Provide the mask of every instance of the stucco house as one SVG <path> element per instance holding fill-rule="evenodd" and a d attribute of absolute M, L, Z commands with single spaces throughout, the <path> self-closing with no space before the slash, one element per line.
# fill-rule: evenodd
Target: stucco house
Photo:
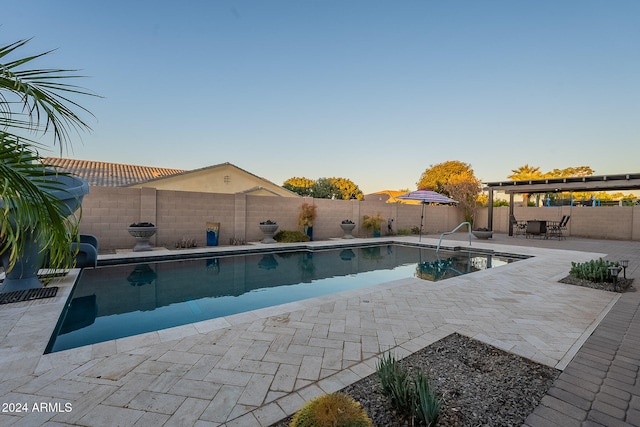
<path fill-rule="evenodd" d="M 91 186 L 123 187 L 140 188 L 154 188 L 158 190 L 167 190 L 230 194 L 243 193 L 250 195 L 286 197 L 300 197 L 299 195 L 279 186 L 268 180 L 255 175 L 228 162 L 193 170 L 183 170 L 102 162 L 51 157 L 43 158 L 43 163 L 54 167 L 62 171 L 76 175 L 85 180 Z"/>

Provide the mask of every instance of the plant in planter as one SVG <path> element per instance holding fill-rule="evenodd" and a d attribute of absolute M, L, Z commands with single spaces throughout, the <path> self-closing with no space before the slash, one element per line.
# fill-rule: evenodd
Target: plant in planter
<path fill-rule="evenodd" d="M 472 233 L 476 238 L 485 240 L 491 238 L 492 238 L 492 234 L 493 232 L 487 228 L 479 228 L 477 229 L 472 231 Z"/>
<path fill-rule="evenodd" d="M 373 237 L 380 237 L 381 225 L 384 221 L 380 213 L 376 213 L 378 214 L 372 216 L 366 215 L 363 216 L 362 227 L 368 230 L 371 230 L 373 234 Z"/>
<path fill-rule="evenodd" d="M 308 236 L 310 240 L 313 240 L 313 223 L 317 216 L 317 206 L 306 202 L 301 205 L 301 209 L 298 218 L 298 225 L 303 228 L 304 233 Z"/>
<path fill-rule="evenodd" d="M 276 242 L 273 237 L 278 228 L 278 224 L 270 219 L 259 223 L 259 227 L 264 235 L 262 243 L 274 243 Z"/>
<path fill-rule="evenodd" d="M 156 233 L 157 227 L 153 223 L 147 222 L 142 222 L 129 225 L 128 230 L 129 234 L 136 239 L 136 244 L 133 249 L 134 252 L 145 251 L 151 251 L 152 249 L 149 243 L 149 239 Z"/>
<path fill-rule="evenodd" d="M 344 232 L 343 239 L 353 239 L 352 232 L 356 225 L 354 222 L 348 219 L 346 219 L 341 222 L 340 226 Z"/>

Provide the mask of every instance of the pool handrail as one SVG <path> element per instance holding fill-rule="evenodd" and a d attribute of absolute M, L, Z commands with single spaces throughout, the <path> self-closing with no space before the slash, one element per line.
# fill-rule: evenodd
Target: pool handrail
<path fill-rule="evenodd" d="M 454 233 L 464 225 L 467 225 L 468 227 L 469 244 L 471 247 L 471 226 L 470 222 L 462 222 L 452 230 L 451 231 L 442 233 L 440 236 L 439 242 L 436 249 L 436 253 L 438 252 L 441 246 L 441 244 L 442 240 L 445 235 L 452 234 Z"/>

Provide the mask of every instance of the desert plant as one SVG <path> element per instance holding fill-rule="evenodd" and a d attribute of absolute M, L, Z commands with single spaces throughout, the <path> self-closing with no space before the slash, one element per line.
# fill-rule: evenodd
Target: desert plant
<path fill-rule="evenodd" d="M 428 426 L 434 426 L 439 416 L 440 403 L 430 385 L 427 377 L 420 372 L 416 374 L 415 378 L 411 379 L 407 369 L 391 353 L 387 353 L 387 355 L 383 355 L 377 365 L 377 374 L 380 381 L 382 393 L 388 397 L 394 406 L 408 416 L 416 418 Z"/>
<path fill-rule="evenodd" d="M 420 372 L 418 372 L 413 380 L 415 395 L 414 395 L 412 412 L 414 416 L 426 426 L 436 426 L 439 417 L 440 402 L 437 398 L 435 393 L 429 382 L 428 378 Z"/>
<path fill-rule="evenodd" d="M 408 372 L 399 361 L 398 362 L 393 354 L 389 353 L 383 356 L 377 365 L 377 374 L 380 381 L 383 394 L 390 398 L 391 402 L 399 409 L 410 414 L 412 407 L 412 397 L 413 393 L 412 386 Z"/>
<path fill-rule="evenodd" d="M 360 404 L 348 396 L 342 393 L 332 393 L 320 396 L 306 403 L 294 416 L 290 424 L 291 427 L 373 427 L 372 421 Z"/>
<path fill-rule="evenodd" d="M 183 238 L 175 243 L 175 248 L 193 248 L 197 247 L 197 244 L 196 239 L 183 237 Z"/>
<path fill-rule="evenodd" d="M 298 225 L 302 227 L 306 227 L 313 226 L 314 221 L 317 216 L 317 206 L 315 205 L 304 202 L 301 206 L 300 211 L 298 218 Z"/>
<path fill-rule="evenodd" d="M 592 260 L 582 263 L 572 262 L 569 275 L 578 279 L 587 280 L 593 282 L 609 282 L 613 281 L 612 277 L 610 274 L 609 267 L 614 266 L 618 266 L 618 263 L 612 262 L 600 258 L 597 260 Z"/>
<path fill-rule="evenodd" d="M 380 233 L 381 225 L 384 221 L 380 213 L 376 213 L 378 214 L 372 216 L 366 215 L 363 216 L 362 226 L 366 229 L 371 230 L 375 233 Z"/>
<path fill-rule="evenodd" d="M 282 243 L 307 242 L 311 239 L 304 233 L 299 231 L 295 231 L 281 230 L 276 233 L 273 238 L 276 241 Z"/>

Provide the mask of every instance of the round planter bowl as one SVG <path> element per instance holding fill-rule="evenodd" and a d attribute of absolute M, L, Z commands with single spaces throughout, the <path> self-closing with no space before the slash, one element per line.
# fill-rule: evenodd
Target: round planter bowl
<path fill-rule="evenodd" d="M 475 230 L 476 231 L 472 231 L 472 234 L 478 239 L 486 240 L 490 238 L 492 238 L 493 231 L 489 231 Z"/>
<path fill-rule="evenodd" d="M 158 227 L 128 227 L 127 229 L 130 235 L 136 239 L 136 244 L 133 249 L 134 252 L 151 251 L 152 249 L 149 242 L 150 238 L 156 233 Z"/>
<path fill-rule="evenodd" d="M 274 235 L 278 228 L 278 224 L 259 224 L 259 228 L 260 228 L 264 235 L 264 239 L 260 242 L 265 243 L 275 243 L 277 242 L 273 239 Z"/>
<path fill-rule="evenodd" d="M 342 229 L 344 234 L 343 235 L 343 239 L 353 239 L 352 232 L 356 225 L 355 223 L 341 223 L 340 226 Z"/>

